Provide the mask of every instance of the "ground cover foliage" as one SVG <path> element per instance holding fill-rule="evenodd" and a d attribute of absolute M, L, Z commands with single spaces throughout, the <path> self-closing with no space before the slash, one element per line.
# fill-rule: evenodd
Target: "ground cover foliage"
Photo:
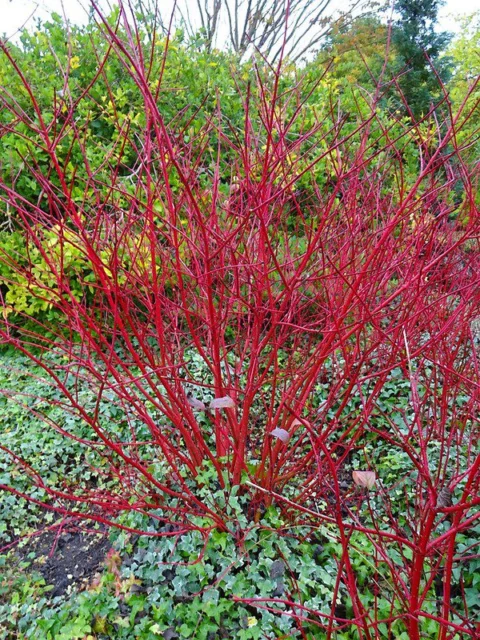
<path fill-rule="evenodd" d="M 78 523 L 59 520 L 43 513 L 26 500 L 3 493 L 0 505 L 3 574 L 0 619 L 4 632 L 35 638 L 130 637 L 181 637 L 302 637 L 293 616 L 279 616 L 287 607 L 277 601 L 288 592 L 290 599 L 309 610 L 299 610 L 300 617 L 318 619 L 313 610 L 327 614 L 331 606 L 337 570 L 336 558 L 342 553 L 334 527 L 313 525 L 295 526 L 284 520 L 276 504 L 266 509 L 257 525 L 248 518 L 248 497 L 219 489 L 214 469 L 206 467 L 199 473 L 200 494 L 225 507 L 232 523 L 231 532 L 213 531 L 206 540 L 198 531 L 168 541 L 120 534 L 110 541 L 111 549 L 102 578 L 98 574 L 98 562 L 82 587 L 80 596 L 68 590 L 78 557 L 63 566 L 62 542 L 66 536 L 80 546 L 83 565 L 88 547 L 78 535 Z M 67 445 L 54 429 L 45 429 L 45 418 L 54 418 L 59 411 L 50 401 L 59 394 L 51 385 L 41 384 L 42 369 L 33 371 L 26 358 L 11 354 L 3 357 L 2 390 L 12 389 L 2 406 L 2 432 L 7 435 L 4 444 L 17 451 L 40 471 L 47 485 L 57 488 L 68 464 L 70 480 L 77 485 L 109 484 L 98 472 L 93 474 L 85 464 L 81 446 L 74 441 Z M 390 615 L 394 586 L 386 574 L 374 567 L 375 550 L 362 533 L 350 536 L 350 554 L 365 605 Z M 389 491 L 400 527 L 409 526 L 405 508 L 405 492 L 411 497 L 417 489 L 414 469 L 404 454 L 388 445 L 367 453 L 374 459 L 378 475 Z M 472 621 L 478 614 L 478 560 L 474 551 L 478 544 L 478 523 L 457 536 L 452 601 L 457 607 L 466 599 Z M 409 384 L 399 371 L 393 371 L 379 398 L 379 406 L 399 422 L 409 402 Z M 355 637 L 343 627 L 352 612 L 347 590 L 341 585 L 335 609 L 339 622 L 334 628 L 336 637 Z M 1 459 L 1 480 L 24 492 L 30 486 L 29 479 L 14 469 L 6 455 Z M 158 535 L 158 526 L 152 521 L 139 516 L 122 521 Z M 426 605 L 434 616 L 441 600 L 441 588 L 437 579 Z M 440 443 L 433 441 L 428 452 L 432 467 L 440 462 Z M 465 445 L 451 461 L 468 468 L 469 452 Z M 438 630 L 436 621 L 423 621 L 422 630 L 427 637 L 435 637 Z M 388 625 L 396 637 L 409 637 L 402 622 L 398 620 Z M 112 422 L 112 405 L 106 400 L 99 411 L 104 422 Z M 405 559 L 392 545 L 388 553 L 402 571 Z M 86 435 L 82 420 L 71 421 L 70 427 L 75 435 Z M 318 638 L 317 627 L 304 621 L 303 632 Z M 49 562 L 61 562 L 56 576 L 44 570 Z M 251 607 L 249 600 L 258 600 L 276 612 Z M 52 535 L 39 551 L 35 543 L 50 530 Z M 315 389 L 320 403 L 326 395 L 327 383 Z M 99 529 L 87 540 L 96 543 L 102 540 L 103 530 Z M 353 469 L 363 464 L 362 456 L 354 457 L 348 467 Z M 24 402 L 34 392 L 36 401 L 34 408 Z M 387 626 L 379 626 L 379 635 L 388 637 Z M 360 411 L 360 396 L 351 401 Z M 466 397 L 458 399 L 459 408 L 468 402 Z M 94 401 L 85 394 L 84 405 Z M 42 498 L 42 492 L 36 491 L 35 497 Z M 359 505 L 360 517 L 366 510 Z M 55 547 L 52 561 L 47 560 Z M 20 537 L 20 544 L 10 545 Z"/>
<path fill-rule="evenodd" d="M 192 51 L 155 34 L 123 8 L 67 37 L 55 19 L 47 28 L 52 44 L 46 49 L 43 34 L 23 35 L 23 49 L 3 45 L 1 134 L 4 145 L 0 197 L 4 226 L 0 248 L 2 369 L 1 373 L 0 520 L 4 573 L 0 595 L 0 621 L 7 637 L 272 638 L 473 638 L 478 631 L 478 405 L 479 261 L 478 167 L 472 160 L 478 104 L 476 83 L 451 97 L 440 84 L 441 105 L 416 122 L 408 109 L 390 111 L 388 99 L 396 83 L 385 77 L 366 90 L 340 87 L 336 74 L 306 66 L 303 76 L 284 62 L 273 68 L 264 61 L 246 67 L 221 52 Z M 66 540 L 112 536 L 102 577 L 93 558 L 81 595 L 48 583 L 52 565 L 36 542 L 38 529 L 52 536 L 52 558 Z M 43 84 L 26 63 L 40 54 L 59 86 Z M 203 74 L 213 89 L 204 93 L 194 81 Z"/>

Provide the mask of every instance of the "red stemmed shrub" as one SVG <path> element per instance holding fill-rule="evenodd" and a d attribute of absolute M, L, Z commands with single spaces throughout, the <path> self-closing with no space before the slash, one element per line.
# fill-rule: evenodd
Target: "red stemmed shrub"
<path fill-rule="evenodd" d="M 451 115 L 446 99 L 434 128 L 386 119 L 379 108 L 381 97 L 372 98 L 367 116 L 348 121 L 335 106 L 312 118 L 301 81 L 281 92 L 281 69 L 256 68 L 251 84 L 238 81 L 245 109 L 243 130 L 232 128 L 222 117 L 222 103 L 199 132 L 187 138 L 184 124 L 165 121 L 156 103 L 163 86 L 150 80 L 152 54 L 128 22 L 120 29 L 101 23 L 110 49 L 99 62 L 98 79 L 110 56 L 119 56 L 144 102 L 140 120 L 116 117 L 116 135 L 100 166 L 91 164 L 92 121 L 76 119 L 77 110 L 92 100 L 88 89 L 75 99 L 68 93 L 44 114 L 28 82 L 28 70 L 20 69 L 5 45 L 4 56 L 20 75 L 29 107 L 4 91 L 2 105 L 11 117 L 2 130 L 27 141 L 33 153 L 22 161 L 42 190 L 38 202 L 27 201 L 11 176 L 2 175 L 0 194 L 24 240 L 25 254 L 0 255 L 11 276 L 3 278 L 0 340 L 29 356 L 60 391 L 57 405 L 81 419 L 90 436 L 80 437 L 51 420 L 48 426 L 79 443 L 102 459 L 101 473 L 115 480 L 108 490 L 91 485 L 73 486 L 66 477 L 58 487 L 48 486 L 19 452 L 10 452 L 17 467 L 46 492 L 46 508 L 114 524 L 123 511 L 136 511 L 177 527 L 158 530 L 151 535 L 172 535 L 190 528 L 221 528 L 242 536 L 223 507 L 200 496 L 195 479 L 207 462 L 214 469 L 219 487 L 250 493 L 250 522 L 255 523 L 272 503 L 293 523 L 328 526 L 341 543 L 336 590 L 345 585 L 351 599 L 351 620 L 361 638 L 376 638 L 382 617 L 361 598 L 349 544 L 361 534 L 371 546 L 378 579 L 372 591 L 388 580 L 395 593 L 389 621 L 404 616 L 411 638 L 419 638 L 422 618 L 437 619 L 442 639 L 475 634 L 467 613 L 452 612 L 450 588 L 458 535 L 473 526 L 478 516 L 478 360 L 475 337 L 479 298 L 479 215 L 475 200 L 476 174 L 464 164 L 455 137 L 465 115 Z M 48 313 L 34 315 L 11 308 L 7 291 L 22 282 L 26 296 L 43 301 Z M 401 380 L 408 401 L 391 412 L 385 398 L 393 380 Z M 405 465 L 387 478 L 376 472 L 384 455 L 398 455 Z M 401 158 L 411 149 L 419 151 L 414 174 L 407 174 Z M 424 606 L 434 587 L 442 593 L 436 615 Z M 336 603 L 319 624 L 332 638 Z M 107 400 L 117 409 L 106 421 L 99 407 Z M 88 389 L 97 401 L 86 407 L 81 389 Z M 313 614 L 291 606 L 299 620 Z M 45 268 L 32 263 L 33 254 Z"/>

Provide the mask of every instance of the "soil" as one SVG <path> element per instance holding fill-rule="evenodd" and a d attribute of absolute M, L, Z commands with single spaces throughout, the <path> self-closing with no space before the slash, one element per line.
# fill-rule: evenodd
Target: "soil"
<path fill-rule="evenodd" d="M 88 585 L 99 571 L 111 546 L 105 532 L 87 532 L 74 527 L 63 527 L 60 531 L 55 529 L 39 536 L 33 544 L 17 551 L 19 555 L 28 555 L 34 552 L 35 556 L 31 568 L 40 572 L 43 576 L 47 584 L 53 586 L 50 596 L 55 597 L 69 593 L 74 585 L 77 590 Z"/>

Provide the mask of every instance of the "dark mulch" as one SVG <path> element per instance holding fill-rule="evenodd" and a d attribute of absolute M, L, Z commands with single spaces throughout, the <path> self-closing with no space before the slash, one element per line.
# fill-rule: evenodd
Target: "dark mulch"
<path fill-rule="evenodd" d="M 84 531 L 75 527 L 65 527 L 49 531 L 39 536 L 29 545 L 17 550 L 17 554 L 23 556 L 30 555 L 33 551 L 35 555 L 31 568 L 41 572 L 47 584 L 53 586 L 50 597 L 65 595 L 73 585 L 77 590 L 87 586 L 99 571 L 111 546 L 105 531 L 95 532 Z"/>

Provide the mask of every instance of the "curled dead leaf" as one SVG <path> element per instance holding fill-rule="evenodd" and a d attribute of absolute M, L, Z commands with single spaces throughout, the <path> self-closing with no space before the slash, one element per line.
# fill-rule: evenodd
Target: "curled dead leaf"
<path fill-rule="evenodd" d="M 440 491 L 438 495 L 437 502 L 437 508 L 447 508 L 452 506 L 452 490 L 448 487 L 443 487 Z"/>
<path fill-rule="evenodd" d="M 297 427 L 303 427 L 308 426 L 306 427 L 311 427 L 311 426 L 308 420 L 305 419 L 301 420 L 295 418 L 292 423 L 292 428 Z"/>
<path fill-rule="evenodd" d="M 358 486 L 363 487 L 371 490 L 374 486 L 376 481 L 376 476 L 375 472 L 371 471 L 353 471 L 352 475 L 354 483 Z"/>
<path fill-rule="evenodd" d="M 235 404 L 234 400 L 230 396 L 225 396 L 220 398 L 216 398 L 212 400 L 209 406 L 210 409 L 217 409 L 234 408 Z"/>
<path fill-rule="evenodd" d="M 188 398 L 188 402 L 191 407 L 195 410 L 200 411 L 204 411 L 206 408 L 205 404 L 201 401 L 196 398 L 189 396 Z"/>
<path fill-rule="evenodd" d="M 284 443 L 288 442 L 290 438 L 290 436 L 289 432 L 284 429 L 278 427 L 271 431 L 269 435 L 271 436 L 279 439 Z"/>

